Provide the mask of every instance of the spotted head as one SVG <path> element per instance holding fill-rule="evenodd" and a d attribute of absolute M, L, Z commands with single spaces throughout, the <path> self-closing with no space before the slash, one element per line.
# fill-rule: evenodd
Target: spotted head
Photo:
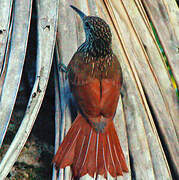
<path fill-rule="evenodd" d="M 112 35 L 108 24 L 102 19 L 96 16 L 87 16 L 81 11 L 77 8 L 73 6 L 71 6 L 78 14 L 81 18 L 82 20 L 85 33 L 86 37 L 86 40 L 79 49 L 85 51 L 85 50 L 91 53 L 91 55 L 98 56 L 104 56 L 111 51 Z"/>

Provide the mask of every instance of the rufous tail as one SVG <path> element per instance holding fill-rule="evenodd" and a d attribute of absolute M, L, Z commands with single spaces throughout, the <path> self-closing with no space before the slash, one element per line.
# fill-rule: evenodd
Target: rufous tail
<path fill-rule="evenodd" d="M 124 172 L 129 172 L 126 164 L 124 155 L 121 148 L 120 144 L 113 122 L 110 124 L 105 133 L 100 133 L 96 132 L 84 118 L 79 114 L 78 115 L 64 139 L 57 152 L 53 160 L 57 169 L 61 168 L 65 168 L 66 166 L 71 165 L 72 171 L 74 177 L 80 177 L 86 174 L 88 174 L 94 178 L 94 174 L 98 174 L 103 175 L 107 178 L 107 171 L 112 175 L 110 176 L 116 177 L 120 175 Z"/>

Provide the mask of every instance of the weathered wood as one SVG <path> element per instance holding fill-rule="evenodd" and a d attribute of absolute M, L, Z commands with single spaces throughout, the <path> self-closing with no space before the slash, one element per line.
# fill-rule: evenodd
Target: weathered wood
<path fill-rule="evenodd" d="M 148 20 L 149 19 L 143 18 L 143 22 L 140 17 L 140 15 L 138 19 L 141 23 L 137 23 L 134 14 L 132 14 L 131 12 L 131 18 L 137 31 L 143 45 L 145 49 L 146 56 L 148 56 L 149 63 L 151 64 L 151 70 L 155 77 L 157 83 L 160 89 L 162 97 L 168 112 L 169 113 L 176 133 L 179 138 L 179 123 L 178 125 L 179 110 L 178 99 L 175 91 L 171 82 L 170 81 L 171 79 L 168 71 L 164 61 L 163 56 L 161 53 L 154 36 L 153 31 Z M 140 8 L 144 8 L 139 5 L 140 4 L 140 0 L 135 0 L 136 5 L 141 13 Z M 142 11 L 144 12 L 139 14 L 142 16 L 142 14 L 147 17 L 146 12 Z M 152 102 L 153 100 L 150 95 L 149 99 L 150 97 Z M 145 23 L 148 30 L 145 27 L 144 23 Z M 139 12 L 138 11 L 134 11 L 136 12 L 135 14 Z M 152 36 L 149 36 L 149 32 L 150 34 Z M 160 59 L 158 60 L 156 62 L 156 59 Z M 139 25 L 142 24 L 143 26 Z"/>
<path fill-rule="evenodd" d="M 138 70 L 134 64 L 136 56 L 134 48 L 138 47 L 140 51 L 143 49 L 132 42 L 134 34 L 131 37 L 130 33 L 135 30 L 132 25 L 128 23 L 129 18 L 126 14 L 125 8 L 120 0 L 121 3 L 114 1 L 105 1 L 106 5 L 107 6 L 115 27 L 118 34 L 119 42 L 121 42 L 122 47 L 122 51 L 120 53 L 124 55 L 124 59 L 125 64 L 128 64 L 128 68 L 124 70 L 124 72 L 128 69 L 130 73 L 134 73 L 131 77 L 135 79 L 136 85 L 132 89 L 132 91 L 130 89 L 131 83 L 127 86 L 126 90 L 132 94 L 128 95 L 129 100 L 124 101 L 124 104 L 126 116 L 127 126 L 129 129 L 128 133 L 129 145 L 129 150 L 131 153 L 134 161 L 133 165 L 134 165 L 133 169 L 136 176 L 136 179 L 140 178 L 145 179 L 159 179 L 163 176 L 163 179 L 171 179 L 170 170 L 168 169 L 168 165 L 165 159 L 165 155 L 163 154 L 163 150 L 160 144 L 153 121 L 148 105 L 147 105 L 145 96 L 140 83 L 141 81 L 138 76 L 139 75 Z M 149 162 L 149 166 L 146 166 L 148 161 L 144 159 L 144 161 L 140 160 L 139 153 L 135 147 L 142 151 L 145 149 L 150 151 L 150 156 L 152 163 L 151 165 Z M 147 137 L 147 141 L 148 147 L 145 148 L 141 146 L 140 148 L 136 146 L 137 142 L 145 138 L 143 137 Z M 142 168 L 146 169 L 150 167 L 153 168 L 154 174 L 147 172 L 147 170 L 144 174 L 141 170 Z M 141 97 L 141 100 L 137 99 L 134 103 L 136 106 L 131 107 L 132 97 Z M 138 119 L 138 122 L 134 122 L 131 120 L 132 116 L 132 113 L 136 114 L 132 119 Z M 142 134 L 142 128 L 144 132 L 142 138 L 136 139 L 141 136 L 140 131 Z M 124 77 L 125 80 L 131 82 L 130 78 Z M 155 163 L 161 160 L 161 163 L 156 166 Z M 133 49 L 133 52 L 127 47 L 133 45 L 131 48 Z M 163 173 L 163 168 L 165 168 L 167 172 Z M 134 91 L 133 89 L 138 89 L 138 92 Z M 132 40 L 126 43 L 127 39 Z M 135 133 L 140 134 L 135 137 Z M 160 157 L 155 157 L 160 153 Z M 129 9 L 131 8 L 131 4 L 128 8 Z M 155 173 L 160 171 L 161 173 Z M 138 106 L 140 108 L 138 111 Z M 114 38 L 115 40 L 118 38 Z"/>
<path fill-rule="evenodd" d="M 0 1 L 0 18 L 1 16 L 0 23 L 0 97 L 1 99 L 2 90 L 5 78 L 5 77 L 7 70 L 8 61 L 9 57 L 10 45 L 10 41 L 12 30 L 13 18 L 12 16 L 12 20 L 10 23 L 10 19 L 12 11 L 12 2 L 14 1 L 10 0 L 10 1 L 8 1 L 4 0 Z M 1 140 L 1 136 L 0 138 Z"/>
<path fill-rule="evenodd" d="M 11 39 L 11 46 L 8 59 L 8 65 L 3 86 L 1 95 L 0 108 L 0 118 L 1 116 L 0 123 L 0 147 L 1 145 L 8 125 L 15 102 L 21 78 L 26 51 L 28 36 L 30 24 L 31 14 L 31 8 L 32 2 L 31 0 L 27 1 L 23 1 L 17 0 L 14 5 L 13 23 L 13 27 Z"/>
<path fill-rule="evenodd" d="M 171 1 L 165 0 L 142 0 L 143 4 L 144 4 L 150 18 L 156 30 L 161 43 L 167 57 L 173 74 L 177 84 L 177 87 L 179 87 L 179 51 L 178 53 L 179 41 L 178 35 L 179 29 L 179 18 L 178 13 L 179 15 L 179 10 L 178 8 L 175 0 L 169 0 Z"/>
<path fill-rule="evenodd" d="M 8 34 L 9 34 L 7 40 L 7 46 L 5 50 L 6 51 L 4 55 L 3 64 L 2 70 L 0 76 L 0 99 L 1 97 L 2 91 L 5 78 L 6 72 L 7 72 L 8 62 L 10 50 L 10 42 L 12 30 L 12 21 L 11 23 Z M 2 48 L 4 48 L 3 46 Z"/>
<path fill-rule="evenodd" d="M 75 19 L 75 17 L 69 5 L 73 3 L 73 1 L 66 1 L 64 0 L 59 2 L 59 15 L 58 22 L 57 43 L 57 66 L 62 63 L 66 65 L 68 65 L 69 62 L 72 57 L 73 53 L 76 51 L 77 47 L 77 40 L 74 17 Z M 69 111 L 69 107 L 67 103 L 68 99 L 68 96 L 66 99 L 68 88 L 67 86 L 66 88 L 67 81 L 65 78 L 65 73 L 57 69 L 58 78 L 59 86 L 60 98 L 61 118 L 60 120 L 61 122 L 57 128 L 61 129 L 60 130 L 60 134 L 59 141 L 57 138 L 59 137 L 55 137 L 57 142 L 58 140 L 58 145 L 56 145 L 56 151 L 60 142 L 62 142 L 62 141 L 67 132 L 70 127 L 72 121 L 71 116 Z M 69 179 L 69 175 L 70 177 L 71 175 L 70 167 L 67 167 L 63 170 L 62 168 L 59 172 L 59 176 L 57 177 L 55 168 L 53 168 L 53 175 L 52 179 L 54 180 L 58 179 L 58 178 L 62 180 L 65 179 Z"/>
<path fill-rule="evenodd" d="M 126 5 L 129 9 L 131 4 L 124 4 L 114 1 L 101 1 L 93 0 L 88 2 L 80 1 L 73 1 L 73 4 L 87 14 L 100 16 L 109 23 L 113 34 L 113 48 L 121 63 L 124 76 L 124 85 L 126 92 L 123 100 L 120 99 L 115 118 L 115 124 L 129 167 L 131 167 L 131 171 L 118 179 L 131 179 L 132 177 L 138 179 L 171 179 L 170 169 L 161 145 L 151 112 L 148 105 L 143 89 L 144 88 L 146 94 L 146 86 L 143 85 L 149 83 L 145 80 L 150 78 L 150 83 L 154 89 L 150 88 L 147 92 L 148 94 L 156 99 L 159 96 L 164 108 L 166 108 L 158 83 L 159 79 L 156 83 L 156 78 L 149 62 L 149 58 L 145 51 L 142 41 L 143 36 L 141 37 L 135 34 L 136 30 L 131 22 L 131 16 L 126 16 Z M 67 65 L 77 48 L 84 40 L 85 36 L 80 18 L 72 12 L 69 6 L 70 2 L 61 1 L 59 13 L 59 22 L 57 40 L 59 48 L 60 59 L 59 63 L 62 62 Z M 148 35 L 150 39 L 146 46 L 149 47 L 150 43 L 154 43 L 153 47 L 154 47 L 157 58 L 161 60 L 160 54 L 154 42 L 152 35 L 148 32 Z M 66 179 L 66 174 L 71 173 L 69 167 L 60 174 L 59 178 Z M 125 43 L 130 39 L 128 37 L 126 41 L 123 38 L 127 36 L 131 38 L 130 42 L 133 46 L 132 51 L 130 50 L 131 46 Z M 171 85 L 166 70 L 165 72 L 165 79 L 167 76 L 167 84 Z M 127 24 L 128 29 L 122 26 L 123 29 L 119 28 L 122 22 L 123 23 Z M 80 179 L 91 179 L 88 174 Z M 64 126 L 60 128 L 62 133 L 67 130 Z M 140 68 L 143 67 L 147 68 L 147 73 Z M 135 63 L 139 63 L 140 71 L 137 68 Z M 62 78 L 59 84 L 63 86 L 63 81 Z M 69 117 L 68 110 L 65 115 L 65 117 Z M 125 29 L 126 36 L 121 35 L 124 31 Z M 136 5 L 132 1 L 133 5 L 129 11 Z M 151 27 L 143 22 L 144 26 L 145 26 Z M 165 71 L 165 69 L 162 63 L 160 64 Z M 148 31 L 146 27 L 144 27 L 144 31 Z M 167 114 L 167 118 L 170 118 L 170 114 Z M 133 36 L 136 44 L 133 43 Z M 135 14 L 135 18 L 140 15 Z M 98 177 L 98 179 L 103 179 L 103 177 Z M 158 92 L 156 96 L 154 91 Z M 142 17 L 146 17 L 144 13 Z M 141 52 L 142 56 L 138 56 Z M 140 57 L 144 62 L 140 61 Z M 144 74 L 144 78 L 140 77 Z M 140 21 L 137 25 L 140 26 Z M 68 118 L 67 121 L 72 121 Z M 129 156 L 131 160 L 129 163 Z M 136 6 L 135 9 L 137 11 Z"/>
<path fill-rule="evenodd" d="M 58 74 L 57 69 L 58 68 L 57 63 L 55 60 L 53 64 L 54 66 L 54 79 L 55 95 L 55 146 L 54 150 L 55 148 L 55 153 L 57 152 L 60 140 L 60 123 L 62 123 L 60 101 L 60 93 L 61 95 L 59 88 Z M 53 171 L 52 180 L 55 179 L 53 180 L 57 179 L 57 172 L 54 165 L 53 166 Z M 54 52 L 57 53 L 57 50 Z"/>
<path fill-rule="evenodd" d="M 4 58 L 6 50 L 7 45 L 8 47 L 7 39 L 8 41 L 9 32 L 10 22 L 11 12 L 12 4 L 13 0 L 1 0 L 0 3 L 0 18 L 1 16 L 0 21 L 0 78 L 3 70 Z"/>
<path fill-rule="evenodd" d="M 155 119 L 160 129 L 163 139 L 167 149 L 170 156 L 169 160 L 171 160 L 176 172 L 177 166 L 178 142 L 176 134 L 177 128 L 178 109 L 177 98 L 167 74 L 160 55 L 157 51 L 157 49 L 152 41 L 150 35 L 145 28 L 145 24 L 141 21 L 140 16 L 137 15 L 137 10 L 131 0 L 129 6 L 129 2 L 125 1 L 123 5 L 123 3 L 115 3 L 116 16 L 119 26 L 118 26 L 121 33 L 120 37 L 123 41 L 126 49 L 129 55 L 130 59 L 134 64 L 140 79 L 149 102 L 151 106 L 151 111 L 155 114 Z M 124 5 L 125 3 L 128 8 L 127 11 L 119 11 Z M 170 112 L 174 112 L 172 117 Z M 129 34 L 125 33 L 128 29 Z M 159 172 L 157 168 L 155 172 Z M 166 113 L 160 113 L 164 111 Z M 114 0 L 110 2 L 115 2 Z M 174 125 L 175 122 L 176 128 Z M 132 24 L 132 28 L 130 27 Z M 168 100 L 168 96 L 170 96 Z"/>
<path fill-rule="evenodd" d="M 45 93 L 50 72 L 53 56 L 54 48 L 56 37 L 56 26 L 58 14 L 58 1 L 54 0 L 37 0 L 38 18 L 38 42 L 37 65 L 36 78 L 35 82 L 24 117 L 20 127 L 15 137 L 3 159 L 0 165 L 0 179 L 4 179 L 7 175 L 18 157 L 30 133 L 38 113 Z M 22 5 L 21 10 L 24 10 L 27 5 L 27 1 L 23 1 L 21 0 L 20 3 Z"/>

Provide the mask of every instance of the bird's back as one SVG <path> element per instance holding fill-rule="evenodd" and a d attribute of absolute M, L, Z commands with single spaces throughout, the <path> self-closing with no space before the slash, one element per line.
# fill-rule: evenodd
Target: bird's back
<path fill-rule="evenodd" d="M 115 113 L 122 84 L 122 77 L 121 68 L 116 56 L 113 54 L 105 56 L 107 57 L 96 58 L 88 56 L 89 57 L 85 57 L 83 53 L 76 53 L 73 57 L 71 61 L 68 66 L 69 74 L 68 73 L 70 87 L 73 94 L 81 112 L 87 119 L 97 131 L 99 130 L 103 131 L 109 122 L 107 121 L 112 121 Z"/>
<path fill-rule="evenodd" d="M 86 57 L 83 52 L 78 52 L 76 53 L 75 53 L 70 62 L 68 66 L 68 74 L 70 85 L 73 85 L 78 86 L 90 83 L 93 79 L 97 79 L 100 81 L 103 79 L 109 79 L 117 81 L 119 81 L 119 89 L 122 85 L 122 72 L 120 64 L 118 61 L 117 57 L 113 54 L 108 55 L 104 57 L 96 57 L 88 56 Z"/>

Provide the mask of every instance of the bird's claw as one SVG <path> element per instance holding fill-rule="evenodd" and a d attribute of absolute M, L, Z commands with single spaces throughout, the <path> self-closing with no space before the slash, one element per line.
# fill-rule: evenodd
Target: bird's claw
<path fill-rule="evenodd" d="M 68 73 L 68 70 L 66 65 L 62 63 L 60 63 L 59 66 L 59 70 L 64 71 L 62 72 Z"/>

